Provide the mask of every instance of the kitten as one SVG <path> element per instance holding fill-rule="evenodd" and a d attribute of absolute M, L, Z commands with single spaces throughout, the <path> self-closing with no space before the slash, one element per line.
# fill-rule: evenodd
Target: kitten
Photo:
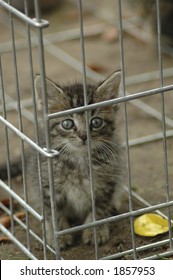
<path fill-rule="evenodd" d="M 67 229 L 74 225 L 85 224 L 93 221 L 90 187 L 86 124 L 85 112 L 81 112 L 50 120 L 50 138 L 52 149 L 59 151 L 59 156 L 53 158 L 54 185 L 55 189 L 55 198 L 58 216 L 57 218 L 59 230 Z M 119 209 L 121 203 L 122 183 L 121 149 L 118 138 L 116 128 L 116 117 L 118 106 L 108 106 L 110 105 L 89 111 L 89 120 L 91 143 L 93 181 L 95 197 L 96 215 L 97 220 L 110 217 L 114 208 Z M 61 87 L 48 79 L 46 80 L 49 113 L 57 112 L 79 107 L 84 105 L 83 84 L 75 84 Z M 100 84 L 96 85 L 87 85 L 88 104 L 90 104 L 116 98 L 118 97 L 120 84 L 121 72 L 117 71 Z M 47 166 L 47 158 L 42 156 L 41 158 L 42 170 L 42 178 L 46 219 L 46 228 L 48 241 L 49 245 L 53 243 L 53 233 L 51 219 L 51 212 L 48 175 Z M 39 124 L 40 130 L 40 139 L 44 147 L 44 135 L 42 111 L 41 77 L 37 76 L 35 80 L 35 89 L 37 97 L 38 111 L 41 116 Z M 29 187 L 32 186 L 32 192 L 35 194 L 38 187 L 38 179 L 37 162 L 36 157 L 32 156 L 27 173 L 33 176 Z M 97 228 L 98 244 L 104 243 L 109 240 L 109 225 L 105 224 Z M 70 234 L 59 237 L 59 241 L 60 249 L 73 244 L 73 236 Z M 85 229 L 82 234 L 82 239 L 85 244 L 89 244 L 94 242 L 93 235 L 93 229 Z M 39 196 L 34 198 L 39 201 Z"/>

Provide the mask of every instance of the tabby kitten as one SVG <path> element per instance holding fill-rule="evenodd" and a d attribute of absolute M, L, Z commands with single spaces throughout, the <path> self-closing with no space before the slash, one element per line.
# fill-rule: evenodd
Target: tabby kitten
<path fill-rule="evenodd" d="M 51 144 L 53 149 L 59 151 L 59 156 L 53 158 L 54 183 L 55 191 L 55 198 L 58 216 L 57 218 L 59 230 L 67 229 L 74 225 L 85 224 L 93 221 L 90 187 L 86 124 L 85 112 L 81 112 L 50 120 L 50 136 Z M 108 106 L 110 105 L 89 111 L 89 122 L 91 142 L 93 181 L 95 197 L 96 215 L 97 220 L 110 217 L 114 208 L 119 209 L 121 203 L 122 179 L 121 150 L 116 131 L 116 120 L 117 106 Z M 84 104 L 83 84 L 75 84 L 67 86 L 60 86 L 47 79 L 46 80 L 49 113 L 53 113 L 85 105 Z M 116 98 L 118 97 L 121 74 L 118 70 L 100 84 L 96 85 L 87 85 L 88 104 L 90 104 Z M 42 167 L 42 179 L 44 195 L 44 200 L 46 216 L 46 227 L 48 238 L 48 243 L 52 244 L 53 240 L 49 186 L 47 166 L 47 161 L 45 157 L 41 157 Z M 32 185 L 34 189 L 38 188 L 38 175 L 36 158 L 32 157 L 31 163 L 29 167 L 28 173 L 32 175 Z M 98 244 L 105 243 L 109 238 L 109 225 L 105 224 L 97 228 Z M 37 76 L 35 80 L 35 88 L 37 97 L 38 111 L 42 114 L 41 76 Z M 82 234 L 82 239 L 85 244 L 93 244 L 93 229 L 85 229 Z M 73 236 L 69 234 L 60 237 L 59 242 L 60 248 L 73 244 Z M 43 128 L 43 119 L 41 116 L 40 121 L 40 137 L 44 146 L 43 136 L 44 132 Z"/>

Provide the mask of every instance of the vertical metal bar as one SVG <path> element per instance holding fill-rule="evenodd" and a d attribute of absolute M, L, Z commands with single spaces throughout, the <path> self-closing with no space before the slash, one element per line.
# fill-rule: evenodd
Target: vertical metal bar
<path fill-rule="evenodd" d="M 12 189 L 11 171 L 10 168 L 10 147 L 9 143 L 8 130 L 6 126 L 4 128 L 5 132 L 6 148 L 6 156 L 7 172 L 8 182 L 8 186 Z M 1 53 L 0 55 L 0 91 L 2 91 L 2 99 L 3 115 L 4 119 L 7 119 L 6 109 L 6 105 L 4 89 L 3 82 L 3 75 L 1 59 Z M 13 199 L 10 195 L 9 197 L 10 207 L 11 218 L 13 215 L 14 214 L 13 207 Z M 12 217 L 11 219 L 11 231 L 13 235 L 15 234 L 14 227 L 14 220 Z"/>
<path fill-rule="evenodd" d="M 92 208 L 92 214 L 93 222 L 97 221 L 96 220 L 96 215 L 95 200 L 95 196 L 93 180 L 92 160 L 91 149 L 90 126 L 89 128 L 89 113 L 87 110 L 85 113 L 86 120 L 87 138 L 88 157 L 89 169 L 90 190 L 91 194 Z M 86 73 L 85 53 L 84 39 L 83 22 L 83 21 L 82 0 L 78 0 L 79 11 L 80 31 L 81 52 L 82 58 L 83 81 L 84 97 L 84 105 L 87 106 L 88 104 L 87 88 Z M 95 254 L 97 260 L 99 258 L 98 245 L 97 234 L 96 227 L 94 227 L 93 230 L 95 245 Z"/>
<path fill-rule="evenodd" d="M 32 97 L 33 104 L 34 118 L 35 130 L 36 142 L 39 146 L 39 134 L 38 129 L 39 131 L 38 125 L 38 121 L 36 105 L 35 91 L 34 84 L 33 64 L 32 49 L 31 37 L 31 33 L 29 24 L 26 23 L 27 35 L 28 45 L 28 49 L 30 72 L 31 85 Z M 40 155 L 38 151 L 37 153 L 37 159 L 38 173 L 39 187 L 40 191 L 41 211 L 43 218 L 42 228 L 43 240 L 43 245 L 44 259 L 47 259 L 47 253 L 45 227 L 45 215 L 43 199 L 43 194 L 41 168 Z M 25 16 L 29 16 L 28 4 L 28 0 L 24 0 L 25 13 L 27 15 Z"/>
<path fill-rule="evenodd" d="M 12 187 L 11 175 L 10 164 L 10 148 L 9 141 L 8 130 L 6 126 L 4 126 L 5 135 L 6 151 L 6 159 L 7 169 L 8 187 L 9 185 L 11 189 Z M 2 101 L 2 106 L 3 118 L 6 119 L 7 119 L 6 106 L 5 97 L 3 81 L 3 73 L 2 69 L 1 54 L 0 55 L 0 93 L 2 94 L 0 94 Z M 13 214 L 13 200 L 11 196 L 9 197 L 10 205 L 10 210 L 12 216 Z M 12 234 L 14 234 L 14 222 L 12 219 L 11 222 Z"/>
<path fill-rule="evenodd" d="M 8 182 L 10 189 L 12 189 L 12 185 L 10 168 L 10 155 L 9 144 L 8 133 L 7 128 L 5 128 L 5 132 L 7 137 L 8 146 L 6 146 L 7 148 L 8 153 L 7 156 L 7 168 L 8 178 Z M 14 215 L 13 206 L 13 200 L 11 196 L 9 198 L 10 205 L 11 219 L 11 231 L 14 236 L 15 233 L 14 228 L 14 224 L 13 213 Z M 5 94 L 4 96 L 4 110 L 5 116 L 6 118 L 5 107 Z M 4 95 L 4 92 L 3 93 Z"/>
<path fill-rule="evenodd" d="M 46 88 L 46 78 L 45 65 L 44 52 L 43 35 L 42 28 L 38 28 L 38 35 L 39 55 L 40 69 L 42 81 L 41 87 L 42 86 L 43 109 L 44 124 L 45 130 L 45 132 L 46 148 L 49 153 L 51 150 L 51 146 L 49 132 L 49 121 L 47 115 L 48 117 L 48 104 Z M 50 195 L 51 205 L 52 221 L 54 237 L 55 251 L 55 255 L 56 259 L 61 259 L 60 254 L 58 243 L 58 239 L 56 237 L 56 232 L 58 231 L 57 214 L 55 199 L 54 181 L 53 172 L 53 159 L 51 158 L 47 158 L 48 166 L 48 175 L 49 181 Z M 34 1 L 35 9 L 36 19 L 39 23 L 41 21 L 40 8 L 39 1 L 35 0 Z"/>
<path fill-rule="evenodd" d="M 165 106 L 164 93 L 162 92 L 160 93 L 161 101 L 161 108 L 162 122 L 163 142 L 163 146 L 164 168 L 165 191 L 166 193 L 166 201 L 168 202 L 170 201 L 169 184 L 168 162 L 167 147 L 166 127 L 166 123 L 165 118 L 166 114 L 165 113 Z M 164 85 L 163 72 L 162 50 L 161 41 L 161 17 L 160 4 L 160 0 L 156 0 L 157 20 L 157 34 L 158 38 L 157 42 L 158 46 L 158 53 L 159 67 L 160 81 L 160 85 L 161 89 Z M 169 231 L 170 247 L 172 251 L 173 248 L 172 232 L 171 227 L 171 212 L 169 206 L 167 210 L 168 215 Z"/>
<path fill-rule="evenodd" d="M 16 93 L 18 112 L 18 119 L 19 129 L 22 133 L 23 132 L 22 115 L 21 111 L 20 98 L 20 92 L 19 85 L 18 70 L 17 61 L 15 43 L 15 35 L 14 28 L 13 17 L 11 13 L 9 11 L 9 15 L 11 30 L 12 46 L 13 60 L 14 72 L 16 84 Z M 22 170 L 23 184 L 24 196 L 26 203 L 28 200 L 26 185 L 26 170 L 25 163 L 24 146 L 24 142 L 21 138 L 21 154 Z M 29 226 L 29 219 L 28 212 L 25 208 L 26 213 L 26 217 L 27 231 L 26 229 L 27 243 L 28 248 L 30 251 L 30 245 Z M 9 4 L 11 4 L 11 0 L 9 2 Z"/>
<path fill-rule="evenodd" d="M 133 205 L 132 201 L 133 197 L 132 195 L 131 178 L 130 158 L 129 144 L 128 127 L 128 123 L 127 106 L 125 102 L 124 103 L 124 107 L 125 127 L 125 137 L 126 157 L 128 182 L 129 202 L 129 212 L 132 212 L 133 210 Z M 122 13 L 121 0 L 118 0 L 118 24 L 119 34 L 120 54 L 121 61 L 122 77 L 122 92 L 124 97 L 126 95 L 125 88 L 125 69 L 124 64 L 125 66 L 124 59 L 124 53 L 123 34 L 122 15 Z M 134 228 L 133 223 L 133 219 L 132 215 L 130 219 L 131 229 L 132 239 L 133 253 L 134 259 L 137 259 L 137 255 L 136 246 Z"/>

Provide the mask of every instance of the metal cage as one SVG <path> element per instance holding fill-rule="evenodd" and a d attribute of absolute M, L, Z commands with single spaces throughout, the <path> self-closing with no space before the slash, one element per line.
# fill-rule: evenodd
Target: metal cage
<path fill-rule="evenodd" d="M 0 0 L 0 104 L 1 163 L 6 162 L 8 180 L 0 179 L 0 208 L 3 215 L 9 215 L 11 220 L 10 230 L 0 223 L 0 231 L 22 250 L 26 257 L 32 259 L 47 259 L 51 253 L 54 259 L 65 258 L 59 249 L 57 240 L 53 249 L 46 244 L 46 235 L 44 221 L 44 204 L 41 200 L 42 212 L 38 213 L 28 201 L 25 163 L 27 146 L 32 146 L 37 153 L 38 163 L 40 154 L 47 158 L 52 207 L 52 219 L 55 236 L 80 231 L 87 227 L 94 227 L 106 223 L 128 223 L 131 245 L 127 248 L 114 248 L 109 252 L 101 253 L 95 236 L 94 259 L 156 259 L 173 255 L 172 223 L 171 219 L 173 204 L 172 174 L 171 170 L 173 162 L 172 151 L 173 122 L 171 110 L 173 98 L 172 91 L 173 64 L 171 47 L 164 61 L 164 51 L 168 51 L 162 45 L 160 0 L 155 1 L 156 6 L 157 30 L 154 43 L 150 41 L 148 29 L 141 29 L 141 17 L 128 13 L 125 1 L 101 1 L 97 1 L 67 0 L 64 5 L 73 7 L 77 13 L 73 30 L 71 26 L 74 15 L 71 15 L 71 20 L 66 19 L 65 25 L 61 31 L 57 31 L 58 25 L 54 19 L 49 14 L 48 21 L 41 18 L 41 1 L 37 0 L 32 1 L 20 0 L 21 8 L 15 6 L 14 1 L 8 1 Z M 115 100 L 111 100 L 110 104 L 121 104 L 122 110 L 121 125 L 125 150 L 126 171 L 125 188 L 128 198 L 126 202 L 128 208 L 121 213 L 108 219 L 98 220 L 86 225 L 82 225 L 58 232 L 55 218 L 52 159 L 58 153 L 51 148 L 49 138 L 49 120 L 71 113 L 89 110 L 90 106 L 86 104 L 84 107 L 53 114 L 48 114 L 45 77 L 49 66 L 49 76 L 60 73 L 62 80 L 68 75 L 79 73 L 85 90 L 87 79 L 98 81 L 105 77 L 94 64 L 88 66 L 86 56 L 86 43 L 85 38 L 99 36 L 99 46 L 103 43 L 104 39 L 102 35 L 105 28 L 118 31 L 117 38 L 115 32 L 111 42 L 111 50 L 109 42 L 104 45 L 101 56 L 106 55 L 111 51 L 112 67 L 120 67 L 122 71 L 122 96 Z M 137 237 L 134 231 L 134 220 L 137 216 L 154 211 L 168 220 L 169 229 L 168 234 L 155 239 L 150 238 L 144 243 L 137 242 Z M 45 121 L 45 131 L 46 147 L 39 146 L 38 125 L 34 87 L 34 80 L 35 72 L 39 72 L 42 77 L 42 85 Z M 20 156 L 22 173 L 22 181 L 16 182 L 11 176 L 11 164 L 16 156 Z M 132 48 L 130 64 L 135 63 L 140 69 L 139 73 L 135 70 L 130 72 L 131 65 L 128 65 L 128 50 Z M 25 219 L 21 220 L 16 214 L 15 203 L 25 212 Z M 144 65 L 146 59 L 138 60 L 139 56 L 145 56 L 145 51 L 153 53 L 147 62 L 149 66 Z M 30 220 L 35 219 L 40 231 L 39 235 L 30 225 Z M 33 238 L 41 247 L 41 256 L 37 256 L 37 251 L 32 244 Z M 98 41 L 90 42 L 93 53 L 99 51 Z M 85 26 L 84 11 L 91 16 L 91 22 L 89 26 Z M 3 204 L 3 197 L 9 198 L 9 206 Z M 150 180 L 153 184 L 153 191 L 151 186 L 143 186 Z M 92 176 L 90 176 L 91 186 L 91 194 L 93 193 Z M 140 181 L 144 172 L 146 181 Z M 57 70 L 52 68 L 52 64 L 57 64 Z M 105 103 L 91 105 L 95 108 Z M 53 27 L 51 34 L 49 28 L 50 23 Z M 147 170 L 146 161 L 151 162 Z M 155 185 L 156 177 L 161 178 Z M 126 41 L 130 37 L 131 46 Z M 32 10 L 28 3 L 33 2 Z M 20 230 L 23 238 L 17 234 Z M 157 248 L 163 248 L 158 254 Z M 154 61 L 149 61 L 154 55 Z M 158 192 L 163 195 L 157 197 Z M 73 39 L 76 44 L 73 48 Z M 41 183 L 41 170 L 40 172 L 40 185 Z M 116 49 L 115 54 L 112 49 Z"/>

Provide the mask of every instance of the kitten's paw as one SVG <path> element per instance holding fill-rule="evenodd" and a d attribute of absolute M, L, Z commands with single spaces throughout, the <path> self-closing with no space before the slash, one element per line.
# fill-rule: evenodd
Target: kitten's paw
<path fill-rule="evenodd" d="M 63 235 L 59 237 L 57 241 L 58 241 L 58 245 L 60 249 L 65 249 L 67 247 L 72 245 L 73 243 L 73 239 L 72 235 L 68 234 L 67 235 Z M 47 241 L 48 245 L 49 245 L 54 248 L 55 244 L 54 243 L 54 238 L 52 233 L 51 235 L 49 231 L 47 238 Z"/>
<path fill-rule="evenodd" d="M 61 249 L 65 249 L 67 247 L 72 245 L 73 243 L 73 239 L 72 235 L 68 234 L 66 235 L 60 236 L 58 239 L 59 248 Z"/>
<path fill-rule="evenodd" d="M 109 229 L 108 225 L 104 225 L 98 228 L 97 229 L 97 238 L 98 244 L 102 244 L 106 243 L 109 239 Z M 92 229 L 87 229 L 85 230 L 84 230 L 82 238 L 83 239 L 83 243 L 86 244 L 94 244 L 94 230 Z"/>
<path fill-rule="evenodd" d="M 58 245 L 60 249 L 65 249 L 67 247 L 72 245 L 73 243 L 73 239 L 71 235 L 69 233 L 68 235 L 60 236 L 58 239 Z M 55 245 L 53 240 L 53 236 L 50 237 L 52 238 L 48 238 L 48 240 L 47 240 L 49 245 L 54 248 Z"/>

